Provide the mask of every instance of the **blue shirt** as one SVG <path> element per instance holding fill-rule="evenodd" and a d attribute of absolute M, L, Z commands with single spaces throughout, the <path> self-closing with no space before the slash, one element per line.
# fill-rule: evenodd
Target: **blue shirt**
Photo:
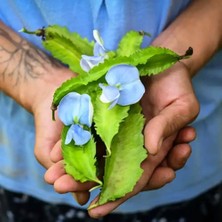
<path fill-rule="evenodd" d="M 152 34 L 152 38 L 146 38 L 144 46 L 149 44 L 189 3 L 189 0 L 167 0 L 163 1 L 141 0 L 133 0 L 129 1 L 125 0 L 84 0 L 80 1 L 66 0 L 61 1 L 57 0 L 50 1 L 34 0 L 31 1 L 27 0 L 22 1 L 18 0 L 6 0 L 1 2 L 0 7 L 0 19 L 17 32 L 24 26 L 31 31 L 44 26 L 55 24 L 66 26 L 72 31 L 78 32 L 82 36 L 92 39 L 92 29 L 98 29 L 104 41 L 106 49 L 115 49 L 121 37 L 129 30 L 143 30 Z M 155 191 L 143 192 L 132 198 L 118 208 L 116 211 L 123 212 L 131 212 L 147 210 L 162 204 L 171 203 L 192 198 L 219 183 L 222 179 L 221 171 L 222 167 L 222 79 L 222 52 L 219 52 L 199 73 L 193 80 L 195 91 L 201 105 L 201 110 L 197 119 L 193 124 L 197 130 L 198 136 L 196 140 L 192 143 L 193 150 L 192 155 L 185 167 L 177 173 L 177 177 L 174 181 L 163 188 Z M 27 112 L 14 101 L 2 92 L 0 92 L 0 185 L 6 188 L 14 191 L 23 192 L 43 200 L 55 203 L 66 203 L 80 207 L 69 194 L 63 195 L 55 193 L 52 187 L 44 182 L 43 177 L 45 170 L 37 162 L 34 157 L 33 150 L 35 138 L 35 132 L 33 119 L 32 115 Z M 39 47 L 42 47 L 40 38 L 19 33 L 25 38 Z"/>

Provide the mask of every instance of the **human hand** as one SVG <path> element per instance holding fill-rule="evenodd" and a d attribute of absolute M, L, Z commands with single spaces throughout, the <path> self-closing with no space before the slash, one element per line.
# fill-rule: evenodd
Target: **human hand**
<path fill-rule="evenodd" d="M 143 190 L 152 189 L 157 187 L 165 184 L 160 182 L 162 179 L 166 183 L 168 177 L 168 182 L 174 178 L 174 173 L 173 169 L 177 170 L 175 162 L 178 157 L 179 152 L 186 152 L 183 154 L 187 159 L 190 153 L 189 142 L 195 138 L 195 131 L 191 128 L 182 128 L 195 119 L 199 111 L 199 105 L 194 94 L 188 70 L 182 63 L 178 63 L 163 74 L 153 77 L 148 80 L 148 87 L 145 95 L 142 101 L 143 110 L 147 120 L 147 123 L 144 130 L 145 144 L 150 155 L 142 164 L 142 168 L 144 169 L 144 173 L 136 185 L 133 191 L 117 201 L 111 202 L 90 210 L 89 212 L 92 217 L 100 217 L 110 212 L 131 197 Z M 182 163 L 179 168 L 183 166 Z"/>
<path fill-rule="evenodd" d="M 47 175 L 52 175 L 51 181 L 46 175 L 46 180 L 48 179 L 50 183 L 54 184 L 55 189 L 59 192 L 65 192 L 74 191 L 80 194 L 83 190 L 83 198 L 90 194 L 88 191 L 92 184 L 81 184 L 75 181 L 64 173 L 64 168 L 61 161 L 57 162 L 53 155 L 50 159 L 50 152 L 55 150 L 58 146 L 60 150 L 60 136 L 62 124 L 59 121 L 55 122 L 51 121 L 51 112 L 49 108 L 51 104 L 52 96 L 56 88 L 65 80 L 73 75 L 68 69 L 56 65 L 53 60 L 42 52 L 26 42 L 25 40 L 21 38 L 12 31 L 0 23 L 5 31 L 7 38 L 3 38 L 3 44 L 6 50 L 2 50 L 3 55 L 2 58 L 8 58 L 8 55 L 11 50 L 9 42 L 18 43 L 20 44 L 14 44 L 14 48 L 16 60 L 12 60 L 10 64 L 11 70 L 13 70 L 13 78 L 8 78 L 12 75 L 7 72 L 8 63 L 2 66 L 6 77 L 1 83 L 1 89 L 2 89 L 19 103 L 34 114 L 36 129 L 36 137 L 35 154 L 38 161 L 45 167 L 51 169 Z M 164 178 L 161 183 L 151 176 L 150 182 L 153 181 L 153 183 L 149 183 L 155 188 L 164 184 Z M 53 177 L 53 171 L 57 167 L 59 171 L 55 170 L 54 179 Z M 153 175 L 158 175 L 159 173 L 153 173 Z M 17 40 L 15 42 L 11 40 L 13 39 Z M 19 64 L 15 63 L 17 60 Z M 59 169 L 58 166 L 62 166 Z M 157 187 L 156 184 L 160 184 Z M 86 198 L 82 203 L 86 201 Z"/>
<path fill-rule="evenodd" d="M 178 134 L 176 131 L 172 133 L 173 135 L 164 141 L 164 147 L 161 152 L 155 156 L 150 156 L 148 163 L 143 162 L 143 167 L 149 171 L 144 177 L 146 177 L 145 182 L 142 183 L 143 187 L 137 185 L 137 192 L 135 189 L 133 194 L 131 192 L 131 196 L 143 189 L 143 190 L 152 189 L 158 188 L 171 181 L 175 176 L 174 170 L 176 170 L 180 168 L 184 165 L 190 154 L 190 148 L 188 144 L 190 142 L 195 138 L 195 132 L 193 128 L 189 127 L 183 128 Z M 89 195 L 88 191 L 93 184 L 85 183 L 84 185 L 77 182 L 73 180 L 70 176 L 65 173 L 62 161 L 62 158 L 60 144 L 58 144 L 52 151 L 50 155 L 52 160 L 57 163 L 51 167 L 46 173 L 45 178 L 48 183 L 53 184 L 56 190 L 61 193 L 70 192 L 77 192 L 79 195 L 78 201 L 83 204 L 87 202 Z M 90 210 L 91 215 L 94 217 L 105 215 L 111 211 L 120 204 L 126 200 L 124 197 L 121 201 L 116 201 L 111 204 L 106 205 Z M 188 92 L 192 92 L 192 96 L 194 96 L 192 91 L 190 87 L 190 79 L 188 82 Z M 146 112 L 147 119 L 151 117 Z M 66 183 L 63 182 L 64 178 L 66 178 Z M 180 94 L 177 94 L 178 98 L 180 97 Z M 165 162 L 162 162 L 164 159 L 165 158 Z M 167 152 L 171 149 L 169 153 Z"/>
<path fill-rule="evenodd" d="M 65 173 L 63 164 L 62 165 L 62 161 L 61 142 L 61 132 L 63 127 L 62 123 L 57 116 L 55 121 L 52 120 L 52 112 L 50 108 L 52 103 L 53 95 L 57 87 L 58 87 L 66 80 L 76 75 L 64 67 L 60 66 L 55 70 L 50 71 L 56 73 L 54 78 L 51 78 L 46 81 L 42 81 L 41 86 L 37 88 L 38 92 L 37 96 L 33 98 L 32 103 L 29 107 L 34 116 L 35 123 L 36 137 L 34 153 L 36 158 L 41 165 L 47 169 L 53 169 L 51 174 L 49 173 L 50 177 L 48 178 L 46 175 L 46 180 L 49 184 L 53 184 L 56 191 L 60 193 L 71 192 L 76 192 L 75 196 L 80 199 L 80 203 L 87 202 L 89 196 L 89 192 L 85 192 L 85 189 L 87 191 L 95 185 L 91 183 L 86 183 L 84 184 L 76 181 L 70 176 Z M 59 179 L 56 183 L 51 182 L 58 174 L 61 175 Z M 62 170 L 64 173 L 63 175 L 60 174 Z M 84 192 L 80 192 L 80 191 L 84 190 Z"/>
<path fill-rule="evenodd" d="M 186 127 L 181 129 L 174 141 L 174 146 L 169 152 L 162 163 L 155 169 L 149 181 L 143 190 L 150 190 L 159 188 L 163 186 L 171 181 L 175 178 L 175 171 L 178 170 L 184 166 L 191 153 L 191 149 L 188 143 L 195 139 L 195 132 L 194 128 L 190 127 Z M 96 185 L 93 183 L 85 183 L 83 184 L 76 181 L 70 176 L 66 173 L 64 169 L 62 153 L 61 146 L 61 141 L 59 141 L 54 147 L 51 151 L 50 158 L 54 164 L 46 171 L 45 178 L 46 182 L 53 185 L 55 190 L 59 193 L 63 194 L 64 193 L 71 192 L 79 204 L 82 205 L 86 204 L 90 196 L 89 189 Z M 149 156 L 154 159 L 158 157 Z"/>

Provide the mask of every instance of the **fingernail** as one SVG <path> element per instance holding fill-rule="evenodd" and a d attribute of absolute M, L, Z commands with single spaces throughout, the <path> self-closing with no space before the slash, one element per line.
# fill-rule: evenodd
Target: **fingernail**
<path fill-rule="evenodd" d="M 78 204 L 82 205 L 80 199 L 82 199 L 78 196 L 80 195 L 74 192 L 71 192 L 72 195 Z"/>
<path fill-rule="evenodd" d="M 72 192 L 71 193 L 72 195 L 77 202 L 78 202 L 77 195 L 76 193 Z"/>
<path fill-rule="evenodd" d="M 72 195 L 78 204 L 82 205 L 81 206 L 87 203 L 89 199 L 89 197 L 88 193 L 84 192 L 71 192 Z"/>

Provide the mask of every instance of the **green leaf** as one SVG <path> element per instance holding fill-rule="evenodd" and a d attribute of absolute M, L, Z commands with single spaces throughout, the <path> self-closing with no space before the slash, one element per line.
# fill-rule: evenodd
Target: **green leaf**
<path fill-rule="evenodd" d="M 137 66 L 137 65 L 142 64 L 146 64 L 151 57 L 162 54 L 171 55 L 179 58 L 179 55 L 178 55 L 174 52 L 166 48 L 150 46 L 149 47 L 142 49 L 141 49 L 135 53 L 131 56 L 133 61 L 133 64 Z"/>
<path fill-rule="evenodd" d="M 82 69 L 80 65 L 81 54 L 77 51 L 74 45 L 72 45 L 70 41 L 63 38 L 64 37 L 58 36 L 54 36 L 54 38 L 50 40 L 43 41 L 42 43 L 45 49 L 47 49 L 52 55 L 52 56 L 60 61 L 64 64 L 69 66 L 70 70 L 71 70 L 76 73 L 79 74 L 85 73 Z"/>
<path fill-rule="evenodd" d="M 124 35 L 119 44 L 117 51 L 117 55 L 120 56 L 127 56 L 127 57 L 131 55 L 137 51 L 140 47 L 143 40 L 143 36 L 140 32 L 136 31 L 129 31 Z"/>
<path fill-rule="evenodd" d="M 65 126 L 64 126 L 62 134 L 62 151 L 65 164 L 65 168 L 66 172 L 70 175 L 76 180 L 81 182 L 92 181 L 93 181 L 101 185 L 103 183 L 97 178 L 96 161 L 96 146 L 94 141 L 93 138 L 86 144 L 83 146 L 76 146 L 73 141 L 69 144 L 66 145 L 64 142 L 69 127 Z"/>
<path fill-rule="evenodd" d="M 53 26 L 48 26 L 45 30 L 45 36 L 46 40 L 50 40 L 51 39 L 55 37 L 53 36 L 60 36 L 66 40 L 69 40 L 75 47 L 79 54 L 83 55 L 93 55 L 93 50 L 94 42 L 89 42 L 87 38 L 82 38 L 78 33 L 74 32 L 70 32 L 67 27 L 63 27 L 58 25 L 51 25 Z"/>
<path fill-rule="evenodd" d="M 76 33 L 72 33 L 65 27 L 61 27 L 57 25 L 53 25 L 55 26 L 50 26 L 45 29 L 45 39 L 42 43 L 45 49 L 47 49 L 53 56 L 55 58 L 59 60 L 63 63 L 69 66 L 70 69 L 74 72 L 79 74 L 83 74 L 85 73 L 82 69 L 80 65 L 80 62 L 82 54 L 92 55 L 93 53 L 93 43 L 89 43 L 87 39 L 82 38 Z"/>
<path fill-rule="evenodd" d="M 131 58 L 129 57 L 122 57 L 118 56 L 120 57 L 116 57 L 108 59 L 107 59 L 102 63 L 98 64 L 98 65 L 93 67 L 89 72 L 89 81 L 95 81 L 99 79 L 104 76 L 111 67 L 116 65 L 123 64 L 131 64 L 132 62 Z"/>
<path fill-rule="evenodd" d="M 70 70 L 78 74 L 80 74 L 84 73 L 84 72 L 80 66 L 80 62 L 81 56 L 74 46 L 67 40 L 66 40 L 59 36 L 53 36 L 56 37 L 50 40 L 47 40 L 43 42 L 42 43 L 45 49 L 47 49 L 50 53 L 51 51 L 52 56 L 60 61 L 64 64 L 69 66 Z"/>
<path fill-rule="evenodd" d="M 111 153 L 111 149 L 110 151 L 111 143 L 113 138 L 118 132 L 120 124 L 124 119 L 128 116 L 129 106 L 121 106 L 117 105 L 115 106 L 111 109 L 109 109 L 110 104 L 104 103 L 100 101 L 99 97 L 97 97 L 97 98 L 94 105 L 94 116 L 95 128 L 97 133 L 101 138 L 105 144 L 106 145 L 107 155 L 108 157 Z"/>
<path fill-rule="evenodd" d="M 70 92 L 74 92 L 73 91 L 77 92 L 81 94 L 81 92 L 88 93 L 96 87 L 99 85 L 97 83 L 93 84 L 89 84 L 90 77 L 89 79 L 87 74 L 85 75 L 74 77 L 70 79 L 63 82 L 61 86 L 57 88 L 54 94 L 53 99 L 53 105 L 56 106 L 57 106 L 63 97 Z"/>
<path fill-rule="evenodd" d="M 169 68 L 177 62 L 179 61 L 179 56 L 177 56 L 169 54 L 159 54 L 154 56 L 149 59 L 148 60 L 146 64 L 142 65 L 138 65 L 139 73 L 140 71 L 140 76 L 150 75 L 154 75 L 162 72 Z"/>
<path fill-rule="evenodd" d="M 112 155 L 106 158 L 104 180 L 104 184 L 98 201 L 93 207 L 107 203 L 109 201 L 113 201 L 124 196 L 128 193 L 132 191 L 135 185 L 141 176 L 143 172 L 141 168 L 141 162 L 147 157 L 147 153 L 143 146 L 144 142 L 142 132 L 144 124 L 144 119 L 141 110 L 140 106 L 137 104 L 132 106 L 130 110 L 129 115 L 121 125 L 119 132 L 114 138 L 111 147 Z"/>
<path fill-rule="evenodd" d="M 80 60 L 82 55 L 93 55 L 93 50 L 94 42 L 89 42 L 86 38 L 82 38 L 79 34 L 75 32 L 71 32 L 65 27 L 64 27 L 57 25 L 53 25 L 45 28 L 39 29 L 35 31 L 30 31 L 25 28 L 24 28 L 20 31 L 22 31 L 28 34 L 34 34 L 38 36 L 41 36 L 44 41 L 42 41 L 44 48 L 51 52 L 52 56 L 60 61 L 64 64 L 68 65 L 70 69 L 74 72 L 78 74 L 83 74 L 85 73 L 80 66 Z"/>

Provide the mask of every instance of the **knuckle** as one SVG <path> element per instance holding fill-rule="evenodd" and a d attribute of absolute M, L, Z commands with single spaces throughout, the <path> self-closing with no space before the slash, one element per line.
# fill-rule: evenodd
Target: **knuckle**
<path fill-rule="evenodd" d="M 192 122 L 198 115 L 200 110 L 200 106 L 198 100 L 197 101 L 196 97 L 191 97 L 193 98 L 188 98 L 186 99 L 188 100 L 184 101 L 184 105 L 181 107 L 180 114 L 181 117 L 184 118 L 185 121 L 188 121 Z"/>
<path fill-rule="evenodd" d="M 57 193 L 62 194 L 66 193 L 71 191 L 72 190 L 66 189 L 62 186 L 61 185 L 58 181 L 55 181 L 54 185 L 54 189 Z"/>
<path fill-rule="evenodd" d="M 47 171 L 44 176 L 44 178 L 45 182 L 51 185 L 55 184 L 54 183 L 54 182 L 49 176 L 47 173 Z"/>
<path fill-rule="evenodd" d="M 200 109 L 200 106 L 198 100 L 196 98 L 192 98 L 194 99 L 190 102 L 189 109 L 191 114 L 193 114 L 193 119 L 195 119 L 199 113 Z"/>
<path fill-rule="evenodd" d="M 41 159 L 41 152 L 39 152 L 39 150 L 38 146 L 35 146 L 34 151 L 34 155 L 37 161 L 41 164 L 42 164 L 41 161 L 42 157 Z"/>
<path fill-rule="evenodd" d="M 34 155 L 36 159 L 41 165 L 47 169 L 52 164 L 50 164 L 48 159 L 50 158 L 46 155 L 45 154 L 39 146 L 35 146 L 34 151 Z"/>

